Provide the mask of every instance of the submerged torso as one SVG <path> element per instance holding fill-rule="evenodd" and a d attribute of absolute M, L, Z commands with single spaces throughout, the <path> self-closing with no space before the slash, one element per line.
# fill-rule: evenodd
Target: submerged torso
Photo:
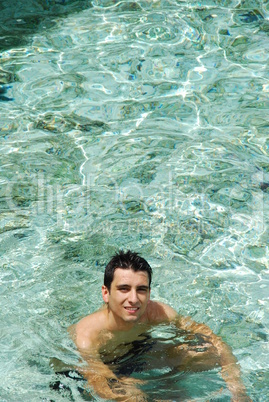
<path fill-rule="evenodd" d="M 147 326 L 144 326 L 144 331 L 138 334 L 132 333 L 130 338 L 121 334 L 114 335 L 101 347 L 99 351 L 102 361 L 106 364 L 118 375 L 129 375 L 135 372 L 140 372 L 158 368 L 166 367 L 170 370 L 184 371 L 190 369 L 197 371 L 213 368 L 219 365 L 219 360 L 216 350 L 204 335 L 187 332 L 176 327 L 175 325 L 170 324 L 168 325 L 159 325 L 151 329 Z"/>

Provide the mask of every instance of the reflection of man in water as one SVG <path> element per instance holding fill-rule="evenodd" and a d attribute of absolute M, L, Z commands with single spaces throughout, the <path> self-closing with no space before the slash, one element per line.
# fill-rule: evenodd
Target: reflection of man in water
<path fill-rule="evenodd" d="M 87 366 L 79 369 L 88 382 L 89 386 L 102 398 L 120 401 L 146 401 L 147 397 L 139 387 L 139 380 L 129 377 L 128 371 L 123 374 L 113 369 L 111 362 L 128 353 L 128 346 L 136 344 L 152 326 L 164 323 L 175 326 L 190 336 L 198 338 L 200 342 L 183 342 L 178 345 L 165 349 L 163 358 L 166 365 L 171 365 L 181 371 L 188 370 L 198 371 L 207 370 L 221 366 L 221 373 L 232 396 L 232 401 L 250 401 L 240 377 L 240 368 L 229 347 L 205 325 L 196 323 L 189 318 L 180 317 L 171 307 L 163 303 L 150 300 L 150 291 L 152 271 L 148 263 L 136 253 L 119 251 L 106 266 L 102 293 L 105 306 L 94 313 L 84 318 L 75 325 L 70 327 L 70 332 Z M 106 361 L 105 356 L 109 356 L 110 361 Z"/>

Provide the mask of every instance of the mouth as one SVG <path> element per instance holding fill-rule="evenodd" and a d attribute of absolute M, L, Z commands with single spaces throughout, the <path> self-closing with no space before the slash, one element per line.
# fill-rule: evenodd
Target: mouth
<path fill-rule="evenodd" d="M 124 307 L 126 311 L 128 311 L 130 313 L 135 314 L 139 309 L 139 307 Z"/>

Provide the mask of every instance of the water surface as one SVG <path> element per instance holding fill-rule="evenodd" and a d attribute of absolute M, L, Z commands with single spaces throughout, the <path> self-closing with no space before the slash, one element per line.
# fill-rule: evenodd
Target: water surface
<path fill-rule="evenodd" d="M 95 1 L 90 2 L 45 2 L 39 1 L 38 11 L 30 1 L 21 8 L 11 2 L 9 10 L 4 2 L 2 19 L 11 23 L 3 25 L 0 79 L 0 159 L 0 191 L 1 321 L 1 401 L 57 401 L 60 396 L 49 385 L 57 379 L 50 365 L 50 358 L 57 358 L 68 364 L 76 364 L 79 357 L 66 333 L 67 326 L 102 305 L 100 290 L 104 266 L 114 251 L 120 248 L 137 250 L 154 266 L 153 297 L 169 303 L 180 313 L 207 324 L 231 346 L 241 365 L 243 379 L 253 401 L 267 401 L 269 397 L 268 378 L 268 197 L 269 171 L 268 148 L 268 77 L 268 3 L 261 1 L 207 1 L 202 4 L 190 1 Z M 179 384 L 182 397 L 229 401 L 229 395 L 215 396 L 212 391 L 223 386 L 217 372 L 168 377 L 160 388 L 160 398 L 170 389 L 176 401 L 174 383 Z M 62 394 L 61 400 L 83 400 L 76 381 L 69 380 L 71 393 Z M 153 390 L 160 381 L 153 376 L 149 386 Z"/>

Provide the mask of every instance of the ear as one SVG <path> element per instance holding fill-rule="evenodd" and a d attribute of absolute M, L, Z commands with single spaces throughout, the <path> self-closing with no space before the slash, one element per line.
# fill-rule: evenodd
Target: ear
<path fill-rule="evenodd" d="M 105 303 L 108 303 L 109 299 L 109 291 L 107 287 L 103 285 L 102 288 L 102 296 Z"/>

